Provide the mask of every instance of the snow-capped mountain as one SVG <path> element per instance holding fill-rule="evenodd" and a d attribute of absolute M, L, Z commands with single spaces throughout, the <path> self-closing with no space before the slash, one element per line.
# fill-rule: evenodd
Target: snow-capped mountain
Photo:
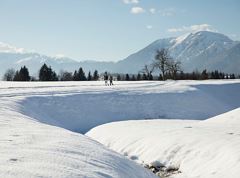
<path fill-rule="evenodd" d="M 236 73 L 240 74 L 240 42 L 232 40 L 223 34 L 206 31 L 198 31 L 200 32 L 191 33 L 176 37 L 161 39 L 158 40 L 141 50 L 120 61 L 116 62 L 83 61 L 81 62 L 65 57 L 54 57 L 26 51 L 22 48 L 18 48 L 4 43 L 0 43 L 0 76 L 2 76 L 6 69 L 11 68 L 19 69 L 21 66 L 26 65 L 29 69 L 31 74 L 36 76 L 40 67 L 44 63 L 51 65 L 54 70 L 58 71 L 62 69 L 64 70 L 73 71 L 81 67 L 87 72 L 90 70 L 92 71 L 96 69 L 100 72 L 109 71 L 109 72 L 132 73 L 138 73 L 142 68 L 146 64 L 152 63 L 157 50 L 163 48 L 168 49 L 171 56 L 176 60 L 181 61 L 183 70 L 186 72 L 190 72 L 194 70 L 198 70 L 200 71 L 204 69 L 211 70 L 220 70 L 229 73 Z"/>
<path fill-rule="evenodd" d="M 90 70 L 92 71 L 96 69 L 97 69 L 101 71 L 108 70 L 106 69 L 111 69 L 110 65 L 114 64 L 111 62 L 107 62 L 87 61 L 79 62 L 70 58 L 66 57 L 55 57 L 44 55 L 34 52 L 29 52 L 25 50 L 22 48 L 18 48 L 4 43 L 0 43 L 0 78 L 7 69 L 11 68 L 18 69 L 22 66 L 24 66 L 24 65 L 28 67 L 31 74 L 32 75 L 37 76 L 39 70 L 41 66 L 45 63 L 49 65 L 55 70 L 58 72 L 61 70 L 65 70 L 72 71 L 76 70 L 80 67 L 84 68 L 87 73 L 89 69 Z"/>
<path fill-rule="evenodd" d="M 130 66 L 133 68 L 126 67 L 123 72 L 129 72 L 134 69 L 136 71 L 142 68 L 141 67 L 145 64 L 151 63 L 154 59 L 155 54 L 158 49 L 164 48 L 168 49 L 171 56 L 176 60 L 181 61 L 182 65 L 184 71 L 190 72 L 197 69 L 198 70 L 208 69 L 209 70 L 220 70 L 226 72 L 233 73 L 240 73 L 240 65 L 236 65 L 240 63 L 240 52 L 239 48 L 240 42 L 234 41 L 222 34 L 213 32 L 205 31 L 198 31 L 200 32 L 191 33 L 183 35 L 179 37 L 173 38 L 161 39 L 154 42 L 145 48 L 136 53 L 131 55 L 125 59 L 119 62 L 121 68 L 124 66 Z"/>

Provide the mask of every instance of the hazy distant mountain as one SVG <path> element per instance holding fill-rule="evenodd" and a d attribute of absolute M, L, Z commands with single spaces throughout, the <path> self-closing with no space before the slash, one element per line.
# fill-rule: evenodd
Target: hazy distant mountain
<path fill-rule="evenodd" d="M 36 53 L 27 52 L 20 48 L 18 48 L 8 45 L 9 44 L 0 43 L 0 75 L 1 77 L 6 70 L 6 69 L 11 68 L 19 69 L 21 66 L 25 65 L 28 67 L 31 74 L 37 76 L 39 70 L 41 66 L 45 63 L 49 65 L 55 70 L 58 72 L 62 69 L 64 70 L 73 71 L 79 68 L 79 67 L 83 67 L 86 72 L 90 71 L 88 70 L 94 71 L 92 70 L 97 69 L 100 71 L 104 71 L 112 68 L 112 66 L 116 63 L 110 62 L 86 61 L 80 62 L 77 61 L 66 57 L 54 57 L 43 55 Z"/>
<path fill-rule="evenodd" d="M 112 62 L 84 61 L 80 62 L 66 57 L 53 57 L 25 51 L 21 48 L 17 48 L 0 42 L 0 75 L 2 76 L 6 69 L 11 68 L 19 69 L 21 66 L 26 65 L 29 69 L 32 75 L 37 75 L 39 69 L 44 62 L 51 66 L 54 70 L 58 71 L 62 69 L 70 71 L 83 67 L 86 72 L 96 69 L 100 72 L 109 71 L 109 72 L 132 73 L 136 73 L 140 71 L 144 65 L 153 62 L 157 49 L 165 48 L 169 50 L 171 56 L 176 60 L 181 61 L 183 70 L 190 72 L 196 69 L 200 71 L 204 69 L 213 70 L 219 70 L 230 73 L 240 73 L 240 42 L 234 41 L 223 34 L 205 31 L 202 31 L 194 33 L 186 34 L 179 37 L 168 38 L 164 39 L 159 39 L 143 49 L 116 63 Z"/>
<path fill-rule="evenodd" d="M 234 41 L 222 34 L 212 32 L 204 31 L 194 33 L 186 34 L 177 38 L 173 38 L 161 39 L 154 42 L 145 48 L 121 61 L 118 62 L 119 66 L 119 70 L 126 72 L 131 72 L 133 69 L 135 72 L 138 70 L 145 64 L 149 63 L 153 60 L 157 50 L 163 48 L 169 49 L 169 53 L 174 59 L 182 62 L 182 66 L 184 70 L 189 72 L 197 69 L 201 70 L 205 69 L 212 70 L 218 69 L 225 72 L 231 72 L 240 73 L 240 66 L 238 65 L 240 62 L 240 53 L 239 46 L 240 42 Z"/>

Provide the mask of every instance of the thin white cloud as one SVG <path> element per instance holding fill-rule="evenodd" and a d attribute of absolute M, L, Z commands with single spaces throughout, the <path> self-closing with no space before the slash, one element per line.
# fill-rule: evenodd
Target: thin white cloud
<path fill-rule="evenodd" d="M 139 2 L 139 0 L 124 0 L 122 1 L 126 4 L 138 4 Z"/>
<path fill-rule="evenodd" d="M 229 37 L 234 40 L 238 40 L 239 41 L 240 40 L 240 36 L 236 34 L 228 34 Z"/>
<path fill-rule="evenodd" d="M 159 10 L 159 12 L 161 15 L 162 16 L 172 16 L 176 15 L 176 9 L 174 8 L 167 8 L 165 9 Z"/>
<path fill-rule="evenodd" d="M 155 14 L 156 13 L 156 9 L 154 8 L 150 8 L 149 11 L 151 14 Z"/>
<path fill-rule="evenodd" d="M 146 12 L 144 11 L 146 10 L 141 7 L 132 7 L 131 10 L 132 15 L 133 14 L 138 14 Z"/>
<path fill-rule="evenodd" d="M 154 27 L 151 25 L 147 25 L 146 28 L 150 30 Z"/>
<path fill-rule="evenodd" d="M 53 57 L 59 58 L 63 58 L 67 56 L 63 54 L 62 54 L 57 54 Z"/>
<path fill-rule="evenodd" d="M 216 32 L 218 31 L 211 26 L 212 25 L 206 24 L 199 24 L 199 25 L 183 26 L 179 28 L 171 28 L 166 31 L 173 33 L 182 32 L 190 32 L 205 31 L 212 31 Z"/>
<path fill-rule="evenodd" d="M 0 42 L 0 52 L 9 53 L 24 53 L 27 51 L 23 48 L 18 48 L 14 46 L 10 45 L 6 43 Z"/>

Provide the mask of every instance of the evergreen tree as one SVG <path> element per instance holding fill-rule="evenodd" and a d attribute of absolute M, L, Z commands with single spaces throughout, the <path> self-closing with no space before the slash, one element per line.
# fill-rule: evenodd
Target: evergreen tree
<path fill-rule="evenodd" d="M 81 66 L 78 71 L 78 76 L 80 81 L 86 81 L 87 79 L 85 75 L 85 73 L 82 68 Z"/>
<path fill-rule="evenodd" d="M 182 70 L 180 73 L 180 80 L 184 80 L 185 78 L 184 72 Z"/>
<path fill-rule="evenodd" d="M 160 74 L 158 78 L 158 80 L 162 81 L 163 79 L 162 75 Z"/>
<path fill-rule="evenodd" d="M 73 81 L 79 81 L 80 80 L 78 74 L 78 73 L 75 69 L 73 76 Z"/>
<path fill-rule="evenodd" d="M 121 81 L 121 77 L 119 73 L 117 76 L 117 81 Z"/>
<path fill-rule="evenodd" d="M 93 80 L 97 81 L 99 79 L 99 75 L 97 70 L 95 70 L 93 74 Z"/>
<path fill-rule="evenodd" d="M 92 76 L 90 70 L 88 74 L 87 80 L 90 81 L 92 80 Z"/>
<path fill-rule="evenodd" d="M 58 77 L 56 73 L 56 72 L 51 70 L 51 77 L 50 81 L 58 81 Z M 51 69 L 51 68 L 50 67 L 50 69 Z"/>
<path fill-rule="evenodd" d="M 150 73 L 148 79 L 149 80 L 153 80 L 153 76 L 152 73 Z"/>
<path fill-rule="evenodd" d="M 142 74 L 138 73 L 137 78 L 138 81 L 142 79 L 141 75 Z"/>
<path fill-rule="evenodd" d="M 39 75 L 39 80 L 42 81 L 58 81 L 58 78 L 56 72 L 55 74 L 55 70 L 54 72 L 50 66 L 49 68 L 46 64 L 42 64 L 44 65 L 40 68 Z"/>
<path fill-rule="evenodd" d="M 46 64 L 44 63 L 42 67 L 40 68 L 39 75 L 39 80 L 42 81 L 50 81 L 51 75 L 50 70 Z"/>
<path fill-rule="evenodd" d="M 201 75 L 201 79 L 204 80 L 208 79 L 208 74 L 206 69 L 202 71 Z"/>
<path fill-rule="evenodd" d="M 30 81 L 30 77 L 28 69 L 25 65 L 23 68 L 22 66 L 19 72 L 20 81 Z"/>
<path fill-rule="evenodd" d="M 148 78 L 146 74 L 144 73 L 142 76 L 142 80 L 148 80 Z"/>
<path fill-rule="evenodd" d="M 15 73 L 13 80 L 14 81 L 20 81 L 19 71 L 17 70 Z"/>
<path fill-rule="evenodd" d="M 135 75 L 132 75 L 131 80 L 132 81 L 136 81 Z"/>
<path fill-rule="evenodd" d="M 236 79 L 235 74 L 230 74 L 230 79 L 235 79 L 235 77 Z"/>
<path fill-rule="evenodd" d="M 127 81 L 131 80 L 130 79 L 129 74 L 126 74 L 125 79 Z"/>
<path fill-rule="evenodd" d="M 15 81 L 30 81 L 29 71 L 28 70 L 26 66 L 22 67 L 21 68 L 18 72 L 17 70 L 16 72 L 13 79 Z"/>

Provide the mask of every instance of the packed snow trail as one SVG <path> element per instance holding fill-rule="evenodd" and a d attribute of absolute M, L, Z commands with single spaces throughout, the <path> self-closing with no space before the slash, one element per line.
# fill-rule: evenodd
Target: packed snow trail
<path fill-rule="evenodd" d="M 182 172 L 173 177 L 190 178 L 239 178 L 240 172 L 240 108 L 204 121 L 165 120 L 131 121 L 125 121 L 105 124 L 92 129 L 85 135 L 87 135 L 114 150 L 141 164 L 153 165 L 157 166 L 162 164 L 166 167 L 173 167 L 178 169 Z"/>

